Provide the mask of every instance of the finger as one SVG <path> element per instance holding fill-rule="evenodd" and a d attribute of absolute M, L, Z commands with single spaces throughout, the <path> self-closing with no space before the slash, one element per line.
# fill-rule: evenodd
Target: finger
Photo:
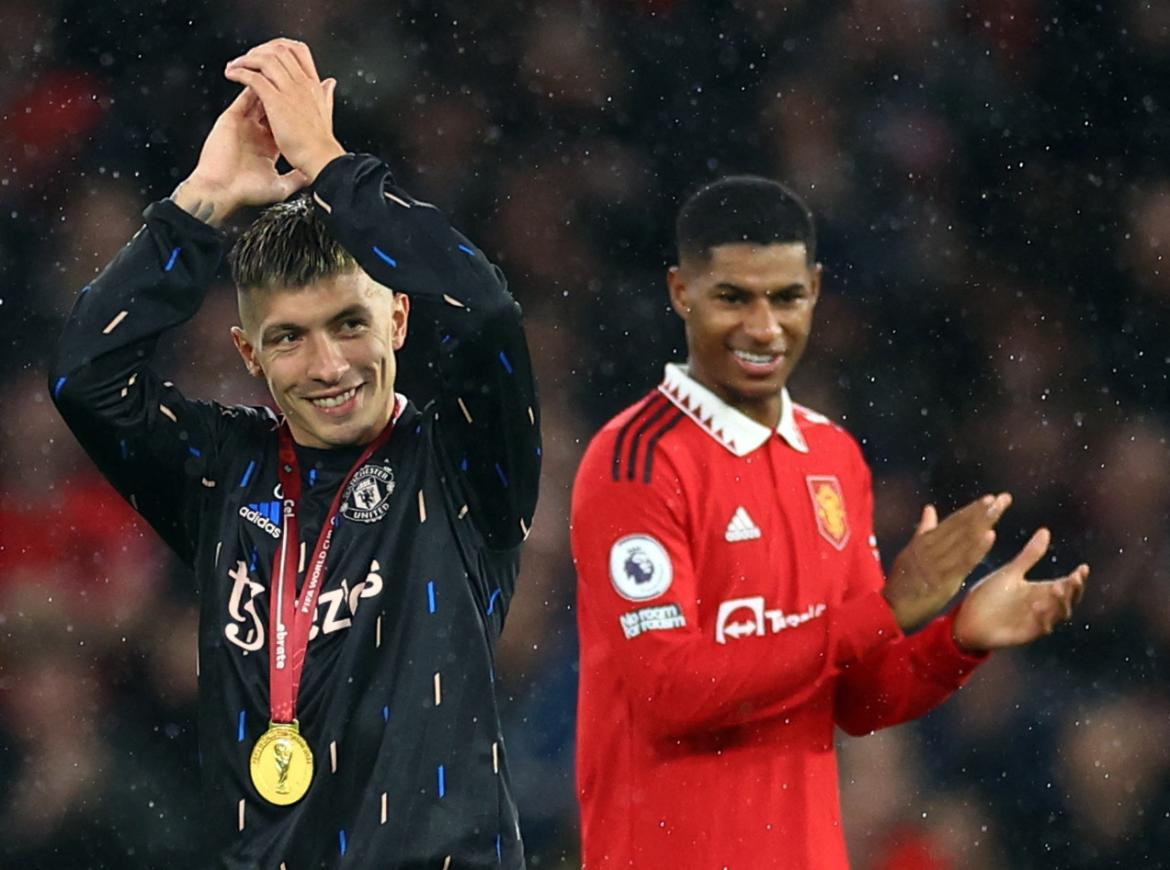
<path fill-rule="evenodd" d="M 1088 564 L 1083 564 L 1078 567 L 1079 581 L 1076 586 L 1074 605 L 1078 605 L 1083 597 L 1085 587 L 1090 571 Z"/>
<path fill-rule="evenodd" d="M 334 107 L 334 103 L 337 80 L 334 78 L 328 78 L 322 84 L 324 91 L 328 116 L 332 119 Z"/>
<path fill-rule="evenodd" d="M 285 44 L 298 63 L 303 73 L 314 81 L 320 80 L 310 48 L 306 43 L 298 40 L 288 39 L 281 41 Z"/>
<path fill-rule="evenodd" d="M 275 97 L 278 92 L 276 85 L 263 74 L 245 66 L 237 66 L 225 70 L 225 77 L 232 81 L 245 85 L 256 94 L 262 103 Z"/>
<path fill-rule="evenodd" d="M 224 113 L 231 113 L 242 116 L 246 116 L 256 99 L 255 93 L 245 86 L 229 105 Z"/>
<path fill-rule="evenodd" d="M 992 504 L 987 510 L 986 515 L 988 522 L 992 525 L 996 524 L 1012 503 L 1012 497 L 1010 493 L 1003 492 L 994 497 Z"/>
<path fill-rule="evenodd" d="M 276 37 L 257 44 L 251 47 L 245 54 L 273 48 L 285 41 L 287 41 L 287 37 Z"/>
<path fill-rule="evenodd" d="M 1046 595 L 1039 599 L 1031 601 L 1031 609 L 1042 634 L 1047 635 L 1052 633 L 1058 621 L 1059 610 L 1057 605 L 1058 597 Z"/>
<path fill-rule="evenodd" d="M 1066 579 L 1070 592 L 1069 599 L 1071 608 L 1079 604 L 1083 596 L 1085 583 L 1089 572 L 1088 565 L 1082 564 L 1069 574 Z"/>
<path fill-rule="evenodd" d="M 1058 616 L 1057 623 L 1065 622 L 1071 619 L 1073 608 L 1073 597 L 1075 593 L 1075 582 L 1071 579 L 1067 579 L 1059 584 L 1059 590 L 1057 598 L 1058 608 Z"/>
<path fill-rule="evenodd" d="M 963 524 L 943 522 L 936 531 L 922 537 L 922 545 L 926 552 L 926 556 L 945 570 L 961 571 L 965 575 L 988 554 L 996 539 L 995 530 L 975 524 Z"/>
<path fill-rule="evenodd" d="M 993 508 L 995 500 L 992 496 L 986 495 L 970 503 L 944 518 L 938 525 L 938 532 L 933 536 L 940 547 L 949 548 L 978 536 L 978 531 L 982 528 L 991 528 L 987 521 L 988 511 Z"/>
<path fill-rule="evenodd" d="M 225 68 L 229 70 L 244 67 L 263 74 L 279 88 L 283 90 L 288 88 L 294 80 L 303 78 L 303 73 L 288 49 L 266 44 L 230 61 Z"/>
<path fill-rule="evenodd" d="M 1044 556 L 1048 549 L 1051 537 L 1048 529 L 1042 528 L 1036 531 L 1031 538 L 1013 559 L 1010 564 L 1020 573 L 1025 574 Z"/>
<path fill-rule="evenodd" d="M 252 88 L 248 87 L 243 90 L 241 96 L 243 103 L 242 115 L 246 118 L 252 120 L 258 119 L 263 113 L 263 106 L 256 92 Z"/>
<path fill-rule="evenodd" d="M 281 175 L 277 178 L 278 189 L 282 194 L 281 198 L 286 199 L 294 193 L 308 185 L 310 182 L 308 177 L 299 170 L 295 169 Z"/>
<path fill-rule="evenodd" d="M 937 527 L 938 523 L 937 511 L 933 505 L 929 504 L 924 507 L 918 524 L 915 531 L 915 535 L 920 535 Z"/>
<path fill-rule="evenodd" d="M 309 75 L 300 62 L 294 49 L 292 40 L 282 40 L 270 50 L 271 56 L 275 62 L 280 64 L 290 81 L 302 81 Z M 313 81 L 318 80 L 314 74 Z"/>

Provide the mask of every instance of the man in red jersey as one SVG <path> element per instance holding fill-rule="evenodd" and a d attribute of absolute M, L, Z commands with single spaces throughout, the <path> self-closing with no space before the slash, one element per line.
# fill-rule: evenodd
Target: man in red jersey
<path fill-rule="evenodd" d="M 784 387 L 809 338 L 821 281 L 811 214 L 780 184 L 755 177 L 733 177 L 706 186 L 685 203 L 678 218 L 679 263 L 667 275 L 671 304 L 686 325 L 688 364 L 669 365 L 658 389 L 613 419 L 591 442 L 576 479 L 572 509 L 572 545 L 579 578 L 580 681 L 578 771 L 586 868 L 846 868 L 838 792 L 833 725 L 858 735 L 924 715 L 956 690 L 991 649 L 1031 642 L 1070 616 L 1089 571 L 1084 564 L 1055 581 L 1028 582 L 1024 575 L 1048 549 L 1049 533 L 1041 528 L 1015 558 L 973 588 L 956 610 L 939 615 L 994 542 L 994 526 L 1010 502 L 1008 494 L 982 497 L 939 523 L 932 507 L 925 509 L 917 532 L 884 578 L 873 533 L 871 475 L 857 444 L 845 430 L 791 400 Z"/>

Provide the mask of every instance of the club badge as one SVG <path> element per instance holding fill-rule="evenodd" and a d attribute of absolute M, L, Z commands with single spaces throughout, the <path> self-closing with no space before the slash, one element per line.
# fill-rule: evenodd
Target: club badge
<path fill-rule="evenodd" d="M 392 469 L 387 465 L 365 465 L 354 474 L 346 489 L 340 510 L 341 515 L 350 520 L 366 523 L 377 523 L 389 512 L 391 494 L 395 491 L 395 481 Z"/>
<path fill-rule="evenodd" d="M 824 476 L 810 475 L 806 479 L 819 532 L 827 540 L 838 550 L 843 550 L 849 538 L 850 533 L 841 485 L 836 476 L 828 475 Z"/>

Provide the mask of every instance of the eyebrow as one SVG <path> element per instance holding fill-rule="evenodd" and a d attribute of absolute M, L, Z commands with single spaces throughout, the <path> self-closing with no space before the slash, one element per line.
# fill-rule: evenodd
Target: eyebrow
<path fill-rule="evenodd" d="M 265 343 L 273 341 L 278 334 L 289 332 L 296 334 L 304 331 L 304 327 L 300 324 L 291 322 L 278 323 L 272 324 L 264 328 L 261 337 L 261 341 Z"/>
<path fill-rule="evenodd" d="M 279 322 L 267 326 L 262 333 L 262 342 L 270 342 L 278 335 L 285 332 L 297 334 L 305 332 L 306 328 L 304 324 L 293 322 Z M 330 318 L 326 325 L 332 326 L 347 319 L 358 317 L 368 318 L 372 315 L 368 307 L 359 303 L 355 303 L 339 311 Z"/>
<path fill-rule="evenodd" d="M 343 309 L 332 317 L 329 321 L 330 325 L 335 324 L 341 321 L 357 317 L 370 318 L 371 312 L 368 307 L 360 303 L 354 303 Z"/>
<path fill-rule="evenodd" d="M 763 293 L 767 295 L 805 289 L 806 285 L 802 282 L 795 282 L 779 287 L 771 288 Z M 716 285 L 716 290 L 724 290 L 754 295 L 757 291 L 742 287 L 730 282 L 721 282 Z"/>

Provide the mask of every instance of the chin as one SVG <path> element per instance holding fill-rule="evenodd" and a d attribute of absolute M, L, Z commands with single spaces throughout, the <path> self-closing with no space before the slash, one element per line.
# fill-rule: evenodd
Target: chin
<path fill-rule="evenodd" d="M 363 437 L 369 433 L 369 426 L 345 425 L 320 434 L 321 440 L 333 447 L 347 447 L 363 443 Z"/>
<path fill-rule="evenodd" d="M 785 379 L 775 376 L 771 376 L 765 379 L 746 379 L 741 378 L 728 384 L 727 389 L 733 394 L 750 401 L 769 399 L 777 395 L 784 387 Z"/>

